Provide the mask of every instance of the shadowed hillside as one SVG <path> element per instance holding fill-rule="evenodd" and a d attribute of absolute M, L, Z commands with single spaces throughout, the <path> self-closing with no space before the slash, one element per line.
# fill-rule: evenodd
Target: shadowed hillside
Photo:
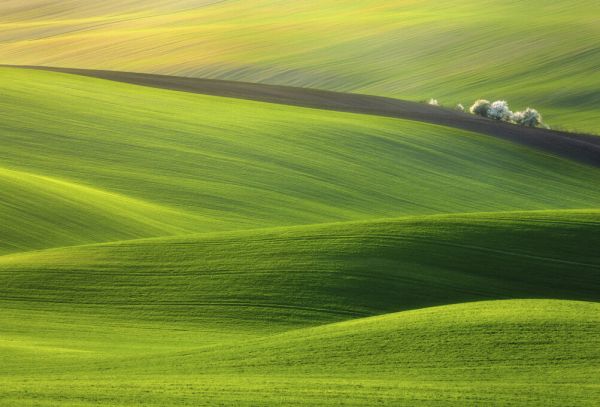
<path fill-rule="evenodd" d="M 480 300 L 510 298 L 556 298 L 598 301 L 600 294 L 600 256 L 587 248 L 600 244 L 600 215 L 596 210 L 440 216 L 360 223 L 349 223 L 161 239 L 120 242 L 11 255 L 0 257 L 0 269 L 7 280 L 0 291 L 4 299 L 104 307 L 109 313 L 126 312 L 130 318 L 138 313 L 141 318 L 190 321 L 197 320 L 223 328 L 223 321 L 235 321 L 236 326 L 268 323 L 271 330 L 278 325 L 304 325 L 429 306 Z"/>

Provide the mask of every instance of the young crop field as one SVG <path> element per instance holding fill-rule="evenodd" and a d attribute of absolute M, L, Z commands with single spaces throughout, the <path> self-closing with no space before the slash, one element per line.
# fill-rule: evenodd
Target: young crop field
<path fill-rule="evenodd" d="M 482 97 L 509 100 L 518 110 L 530 106 L 539 108 L 552 127 L 599 133 L 600 75 L 600 4 L 594 0 L 549 0 L 519 1 L 464 0 L 446 1 L 369 0 L 351 1 L 329 0 L 288 1 L 284 0 L 220 1 L 208 0 L 149 1 L 143 0 L 90 2 L 86 0 L 4 0 L 0 6 L 0 62 L 8 64 L 44 65 L 146 72 L 280 84 L 373 94 L 416 100 L 434 98 L 451 107 L 458 103 L 467 104 Z"/>
<path fill-rule="evenodd" d="M 0 406 L 48 407 L 221 406 L 483 406 L 596 407 L 600 396 L 600 146 L 598 99 L 598 5 L 590 1 L 475 2 L 387 1 L 177 0 L 161 1 L 8 0 L 0 3 Z M 554 129 L 528 127 L 501 102 L 480 101 L 486 116 L 453 108 L 482 98 L 508 100 L 519 109 L 535 105 Z"/>

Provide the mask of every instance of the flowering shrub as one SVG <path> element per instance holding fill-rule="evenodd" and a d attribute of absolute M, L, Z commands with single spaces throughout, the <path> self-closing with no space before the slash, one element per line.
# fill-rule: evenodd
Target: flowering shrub
<path fill-rule="evenodd" d="M 512 120 L 517 124 L 528 127 L 536 127 L 542 124 L 542 118 L 540 113 L 534 109 L 528 108 L 522 112 L 516 112 L 513 116 Z"/>
<path fill-rule="evenodd" d="M 541 114 L 536 110 L 528 107 L 526 110 L 514 113 L 511 111 L 507 102 L 503 100 L 494 101 L 493 103 L 484 99 L 479 99 L 469 109 L 470 113 L 495 120 L 508 122 L 528 127 L 544 126 L 546 128 L 550 128 L 543 124 Z M 438 100 L 432 98 L 427 101 L 427 104 L 434 106 L 440 106 Z M 465 107 L 460 103 L 455 106 L 455 111 L 465 112 Z"/>
<path fill-rule="evenodd" d="M 491 105 L 489 101 L 488 100 L 480 99 L 475 102 L 470 108 L 470 112 L 473 114 L 485 117 L 488 117 L 488 113 L 490 109 Z"/>
<path fill-rule="evenodd" d="M 506 121 L 511 121 L 513 114 L 510 110 L 507 101 L 496 101 L 491 104 L 487 114 L 487 118 L 488 117 L 495 120 Z"/>

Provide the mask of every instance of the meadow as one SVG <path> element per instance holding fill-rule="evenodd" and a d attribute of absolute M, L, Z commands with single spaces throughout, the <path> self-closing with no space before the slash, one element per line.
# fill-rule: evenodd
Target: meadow
<path fill-rule="evenodd" d="M 600 245 L 600 169 L 487 135 L 419 122 L 156 89 L 68 74 L 0 67 L 0 183 L 2 190 L 0 217 L 0 406 L 200 406 L 314 405 L 467 406 L 472 405 L 595 406 L 600 396 L 600 255 L 594 248 Z"/>

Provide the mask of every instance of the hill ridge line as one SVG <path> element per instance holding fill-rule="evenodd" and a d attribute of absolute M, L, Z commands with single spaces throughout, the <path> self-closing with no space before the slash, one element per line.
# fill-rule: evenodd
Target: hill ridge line
<path fill-rule="evenodd" d="M 81 248 L 88 248 L 114 246 L 124 244 L 134 244 L 153 243 L 161 241 L 171 242 L 181 239 L 225 239 L 243 234 L 255 235 L 273 233 L 285 234 L 290 232 L 314 229 L 331 228 L 338 226 L 365 225 L 371 225 L 380 223 L 427 222 L 438 220 L 455 220 L 468 218 L 474 220 L 484 216 L 494 217 L 501 215 L 509 216 L 508 219 L 500 218 L 494 219 L 499 221 L 506 220 L 514 220 L 514 216 L 529 214 L 559 213 L 564 214 L 591 214 L 600 213 L 600 209 L 592 208 L 578 208 L 574 209 L 538 210 L 487 212 L 468 212 L 405 216 L 318 223 L 289 225 L 290 226 L 276 226 L 260 228 L 241 229 L 205 232 L 189 232 L 177 234 L 143 237 L 138 238 L 52 247 L 0 254 L 0 264 L 8 258 L 34 255 L 43 253 Z M 555 259 L 518 254 L 521 256 L 561 262 L 567 264 L 575 264 L 574 262 L 562 261 Z M 483 250 L 491 250 L 489 248 L 474 246 L 453 245 L 453 246 Z M 540 219 L 526 219 L 530 222 L 536 222 Z M 585 266 L 594 266 L 586 263 L 576 263 Z M 496 253 L 504 253 L 506 252 L 492 250 Z"/>
<path fill-rule="evenodd" d="M 8 195 L 2 204 L 4 210 L 0 217 L 0 223 L 5 223 L 5 237 L 0 243 L 0 257 L 6 255 L 95 243 L 106 243 L 118 240 L 176 235 L 200 231 L 199 226 L 203 220 L 201 216 L 170 206 L 132 196 L 126 193 L 71 179 L 19 169 L 0 166 L 0 183 Z"/>
<path fill-rule="evenodd" d="M 557 307 L 572 306 L 589 306 L 593 307 L 599 303 L 595 301 L 576 299 L 546 298 L 516 298 L 481 299 L 437 305 L 428 305 L 422 307 L 385 312 L 380 314 L 370 314 L 358 315 L 343 320 L 319 323 L 315 325 L 304 326 L 271 333 L 262 333 L 255 337 L 246 339 L 229 339 L 221 343 L 204 344 L 181 350 L 166 350 L 142 356 L 143 360 L 147 362 L 160 362 L 166 359 L 181 357 L 187 358 L 213 354 L 223 351 L 237 353 L 237 349 L 243 344 L 255 346 L 259 346 L 280 340 L 294 344 L 309 342 L 328 332 L 335 334 L 343 334 L 346 329 L 392 322 L 404 318 L 429 318 L 448 313 L 461 312 L 468 308 L 491 307 L 498 305 L 509 306 L 513 304 L 532 305 L 543 303 L 550 304 Z M 116 359 L 126 366 L 128 362 L 135 362 L 140 357 L 123 356 Z M 75 361 L 72 366 L 77 366 Z"/>
<path fill-rule="evenodd" d="M 319 109 L 379 116 L 423 122 L 470 131 L 506 140 L 600 168 L 600 137 L 591 135 L 536 128 L 528 128 L 506 123 L 498 122 L 469 114 L 420 103 L 378 96 L 330 91 L 315 89 L 256 83 L 172 76 L 144 73 L 43 66 L 19 65 L 0 65 L 0 67 L 40 70 L 85 76 L 142 86 L 192 93 Z"/>
<path fill-rule="evenodd" d="M 92 191 L 95 193 L 105 195 L 113 198 L 122 199 L 141 205 L 158 210 L 175 213 L 191 218 L 203 219 L 200 215 L 177 208 L 154 202 L 141 198 L 132 196 L 93 185 L 83 184 L 75 180 L 48 175 L 35 173 L 27 170 L 11 168 L 0 166 L 0 177 L 4 171 L 4 173 L 13 174 L 20 174 L 24 176 L 46 181 L 66 186 L 77 189 Z"/>

